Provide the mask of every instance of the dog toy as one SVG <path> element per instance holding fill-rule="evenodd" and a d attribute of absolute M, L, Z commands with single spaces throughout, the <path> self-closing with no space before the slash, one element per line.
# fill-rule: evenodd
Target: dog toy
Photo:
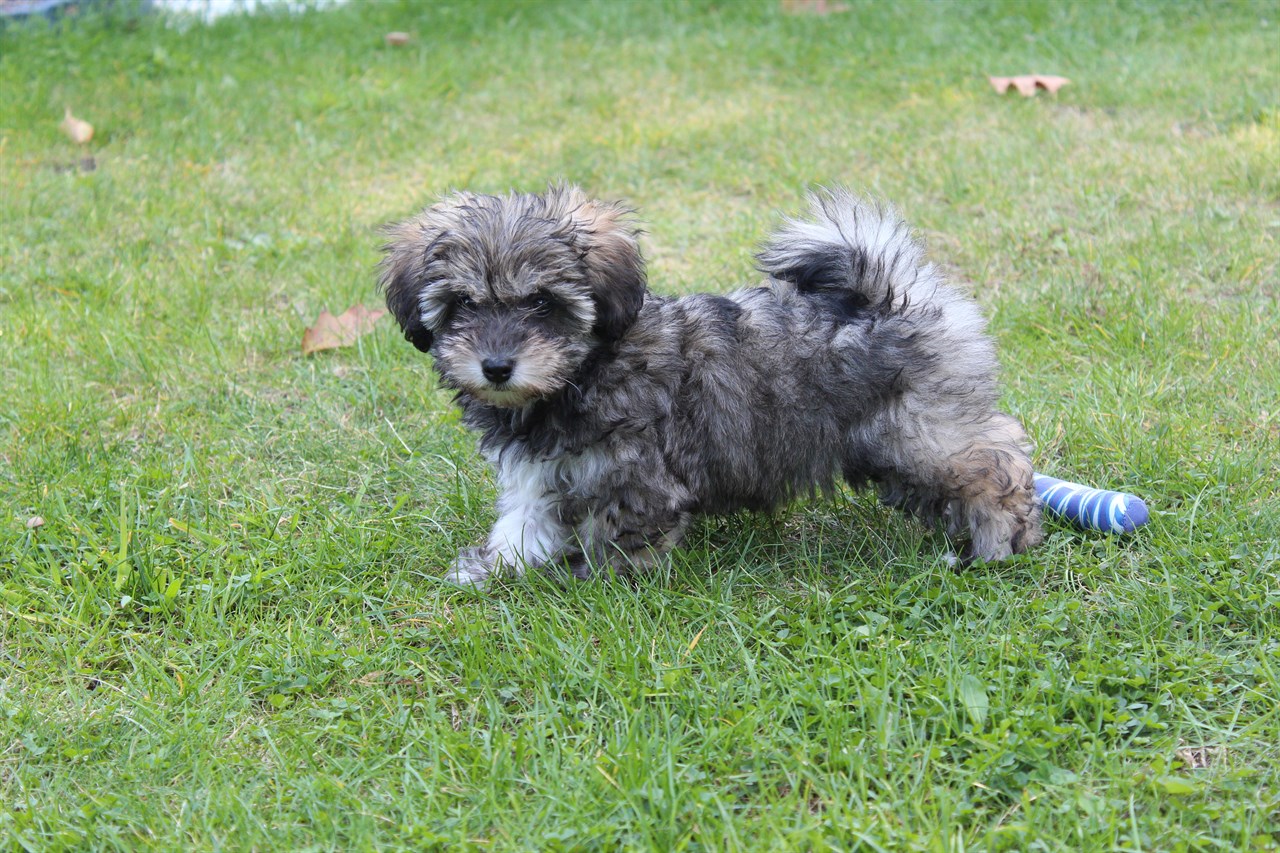
<path fill-rule="evenodd" d="M 1035 473 L 1034 478 L 1035 489 L 1045 508 L 1055 515 L 1069 521 L 1081 529 L 1121 534 L 1131 532 L 1148 521 L 1149 516 L 1147 506 L 1140 498 L 1126 493 L 1097 489 Z"/>

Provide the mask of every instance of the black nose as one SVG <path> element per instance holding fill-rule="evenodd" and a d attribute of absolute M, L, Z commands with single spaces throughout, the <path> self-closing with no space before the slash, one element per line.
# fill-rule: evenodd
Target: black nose
<path fill-rule="evenodd" d="M 502 384 L 509 380 L 513 372 L 514 366 L 514 360 L 509 358 L 502 357 L 498 358 L 485 358 L 481 364 L 482 371 L 486 379 L 495 384 Z"/>

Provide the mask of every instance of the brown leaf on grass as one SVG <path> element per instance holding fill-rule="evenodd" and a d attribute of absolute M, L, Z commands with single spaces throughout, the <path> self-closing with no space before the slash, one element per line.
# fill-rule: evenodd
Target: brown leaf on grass
<path fill-rule="evenodd" d="M 76 144 L 86 144 L 92 139 L 94 132 L 93 126 L 88 122 L 73 116 L 70 106 L 65 109 L 65 116 L 60 126 L 64 133 Z"/>
<path fill-rule="evenodd" d="M 369 309 L 359 303 L 336 317 L 323 309 L 314 326 L 305 330 L 302 341 L 302 351 L 305 356 L 318 351 L 349 346 L 362 336 L 370 331 L 376 321 L 388 312 L 381 309 Z"/>
<path fill-rule="evenodd" d="M 1202 746 L 1200 747 L 1183 747 L 1176 750 L 1176 757 L 1182 761 L 1184 768 L 1190 770 L 1203 769 L 1215 764 L 1225 762 L 1228 751 L 1223 747 Z"/>
<path fill-rule="evenodd" d="M 408 43 L 411 38 L 409 34 L 405 32 L 395 32 L 387 32 L 384 37 L 386 45 L 393 46 L 402 46 Z"/>
<path fill-rule="evenodd" d="M 1015 88 L 1024 97 L 1033 97 L 1039 89 L 1043 89 L 1054 95 L 1059 89 L 1071 81 L 1067 78 L 1055 76 L 1035 75 L 1023 75 L 1012 77 L 1000 77 L 992 76 L 988 78 L 998 94 L 1004 94 L 1011 88 Z"/>
<path fill-rule="evenodd" d="M 821 16 L 849 11 L 850 6 L 845 3 L 828 0 L 781 0 L 782 11 L 787 14 L 812 14 Z"/>

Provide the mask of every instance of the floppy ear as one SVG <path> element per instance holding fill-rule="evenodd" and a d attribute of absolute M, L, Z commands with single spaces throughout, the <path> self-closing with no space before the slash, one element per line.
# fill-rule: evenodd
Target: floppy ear
<path fill-rule="evenodd" d="M 442 240 L 457 223 L 459 211 L 471 197 L 465 193 L 456 193 L 411 219 L 387 226 L 385 230 L 390 239 L 383 247 L 384 257 L 379 265 L 379 286 L 385 295 L 387 307 L 400 325 L 406 339 L 422 352 L 428 352 L 434 340 L 434 331 L 422 319 L 422 296 L 427 284 L 428 265 L 443 255 Z"/>
<path fill-rule="evenodd" d="M 630 211 L 620 204 L 589 199 L 579 188 L 571 187 L 552 187 L 547 194 L 548 212 L 562 221 L 567 230 L 566 239 L 580 251 L 587 283 L 596 307 L 596 321 L 593 330 L 600 338 L 610 341 L 619 339 L 636 319 L 646 294 L 645 266 L 637 242 L 639 231 L 629 220 Z"/>
<path fill-rule="evenodd" d="M 406 339 L 422 352 L 428 352 L 433 341 L 433 332 L 422 323 L 419 300 L 425 269 L 425 247 L 422 242 L 425 235 L 415 219 L 387 227 L 391 240 L 383 247 L 384 257 L 379 266 L 379 285 L 384 293 L 388 309 L 399 323 Z"/>

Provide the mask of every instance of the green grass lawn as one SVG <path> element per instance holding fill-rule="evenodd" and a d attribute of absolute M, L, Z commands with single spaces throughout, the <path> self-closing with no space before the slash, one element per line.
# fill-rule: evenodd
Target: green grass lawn
<path fill-rule="evenodd" d="M 209 28 L 92 20 L 0 32 L 0 850 L 480 848 L 484 849 L 1247 850 L 1280 846 L 1280 3 L 863 3 L 832 17 L 781 15 L 777 2 L 458 2 L 353 4 L 329 13 L 222 20 Z M 944 538 L 851 493 L 775 515 L 705 520 L 667 567 L 633 582 L 557 584 L 537 577 L 474 594 L 440 582 L 454 551 L 485 536 L 495 488 L 425 360 L 387 322 L 353 348 L 302 357 L 300 335 L 321 309 L 374 303 L 381 223 L 404 217 L 448 188 L 536 190 L 561 177 L 640 209 L 654 290 L 725 290 L 753 280 L 752 247 L 816 183 L 840 183 L 893 201 L 990 315 L 1004 370 L 1004 401 L 1036 439 L 1039 471 L 1144 495 L 1153 521 L 1131 538 L 1088 536 L 1053 523 L 1042 549 L 1004 565 L 951 572 Z M 1071 77 L 1058 97 L 996 96 L 985 75 L 1034 72 Z M 97 128 L 85 149 L 57 129 L 66 106 Z M 414 35 L 401 49 L 383 44 L 390 29 Z"/>

